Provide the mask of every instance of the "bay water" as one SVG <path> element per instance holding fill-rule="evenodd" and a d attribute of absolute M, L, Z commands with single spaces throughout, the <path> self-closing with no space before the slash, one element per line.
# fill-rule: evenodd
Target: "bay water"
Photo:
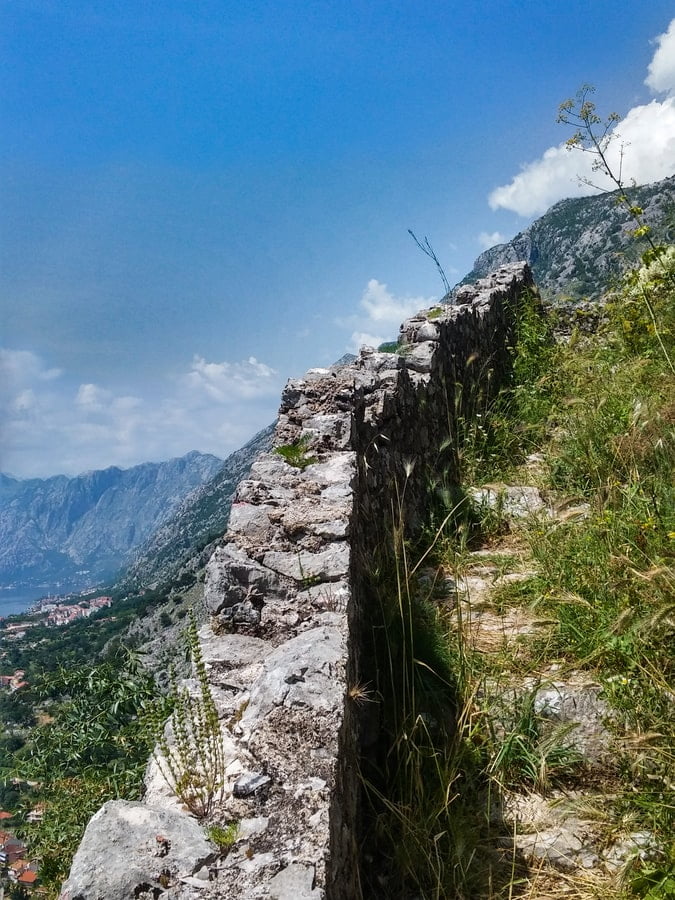
<path fill-rule="evenodd" d="M 38 588 L 31 591 L 21 590 L 23 591 L 4 590 L 0 589 L 0 617 L 6 617 L 13 614 L 23 613 L 37 601 L 41 597 L 46 596 L 45 591 Z"/>

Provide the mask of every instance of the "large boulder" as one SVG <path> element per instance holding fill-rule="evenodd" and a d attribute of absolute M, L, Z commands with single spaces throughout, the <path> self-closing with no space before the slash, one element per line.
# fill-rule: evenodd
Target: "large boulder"
<path fill-rule="evenodd" d="M 60 900 L 122 900 L 156 896 L 167 888 L 199 874 L 208 878 L 208 866 L 217 858 L 214 848 L 207 840 L 202 829 L 195 820 L 180 812 L 147 806 L 142 803 L 114 800 L 106 803 L 91 819 L 73 861 L 69 877 L 61 889 Z"/>

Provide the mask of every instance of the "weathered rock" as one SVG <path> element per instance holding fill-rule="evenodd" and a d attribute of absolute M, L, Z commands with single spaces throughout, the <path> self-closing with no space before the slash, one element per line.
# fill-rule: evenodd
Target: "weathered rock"
<path fill-rule="evenodd" d="M 230 544 L 217 548 L 207 567 L 204 601 L 208 611 L 213 614 L 222 613 L 231 619 L 237 618 L 237 612 L 246 615 L 246 611 L 251 608 L 260 610 L 265 597 L 279 593 L 280 587 L 278 575 L 273 571 L 261 565 L 251 558 L 243 551 Z"/>
<path fill-rule="evenodd" d="M 492 592 L 507 585 L 526 581 L 532 578 L 535 573 L 531 571 L 515 572 L 499 575 L 496 567 L 480 567 L 472 566 L 467 575 L 457 579 L 452 587 L 447 588 L 457 595 L 458 599 L 464 599 L 471 604 L 472 615 L 474 615 L 489 598 Z"/>
<path fill-rule="evenodd" d="M 61 891 L 60 900 L 129 900 L 140 895 L 142 891 L 163 893 L 166 887 L 179 882 L 181 878 L 194 875 L 215 860 L 216 852 L 195 820 L 183 814 L 138 803 L 117 800 L 106 803 L 90 821 L 72 864 L 70 874 Z"/>
<path fill-rule="evenodd" d="M 500 512 L 505 518 L 518 519 L 547 511 L 547 506 L 538 488 L 525 485 L 514 486 L 500 485 L 489 485 L 479 488 L 471 488 L 469 493 L 477 504 Z"/>
<path fill-rule="evenodd" d="M 624 206 L 616 201 L 622 192 L 616 191 L 587 198 L 577 197 L 563 200 L 554 205 L 547 213 L 507 243 L 498 245 L 482 253 L 464 280 L 472 281 L 507 263 L 524 260 L 531 265 L 538 285 L 546 296 L 574 298 L 576 302 L 588 297 L 597 298 L 619 281 L 621 273 L 634 265 L 634 258 L 628 250 L 634 239 L 632 222 Z M 670 243 L 672 239 L 667 211 L 675 200 L 675 176 L 659 182 L 634 188 L 630 200 L 642 209 L 645 223 L 649 225 L 654 243 Z M 457 302 L 464 302 L 476 289 L 474 284 L 453 289 Z"/>
<path fill-rule="evenodd" d="M 518 834 L 515 839 L 515 845 L 526 858 L 546 861 L 554 867 L 565 870 L 571 870 L 579 868 L 590 869 L 598 865 L 599 857 L 596 851 L 584 836 L 577 822 L 567 822 L 567 824 L 539 831 L 533 834 Z"/>
<path fill-rule="evenodd" d="M 239 501 L 231 506 L 229 525 L 229 532 L 233 535 L 238 533 L 244 535 L 249 539 L 263 544 L 272 538 L 274 531 L 274 526 L 270 520 L 269 511 L 265 506 Z"/>
<path fill-rule="evenodd" d="M 613 843 L 603 854 L 603 861 L 607 869 L 612 873 L 618 873 L 636 859 L 644 861 L 658 858 L 663 852 L 651 832 L 647 831 L 637 831 L 623 836 Z"/>
<path fill-rule="evenodd" d="M 271 778 L 267 775 L 263 773 L 245 773 L 239 777 L 233 786 L 232 792 L 235 797 L 248 797 L 260 790 L 271 782 Z"/>
<path fill-rule="evenodd" d="M 534 712 L 555 724 L 572 726 L 565 739 L 566 745 L 578 752 L 586 763 L 590 765 L 612 766 L 617 761 L 612 759 L 612 737 L 605 724 L 610 714 L 609 705 L 601 698 L 602 686 L 580 673 L 570 673 L 564 681 L 555 681 L 551 684 L 542 686 L 536 693 L 534 700 Z"/>
<path fill-rule="evenodd" d="M 308 711 L 332 710 L 338 708 L 344 696 L 344 686 L 337 677 L 340 673 L 344 652 L 343 636 L 337 628 L 323 626 L 301 634 L 284 643 L 270 654 L 266 661 L 264 674 L 256 681 L 251 690 L 250 702 L 243 714 L 240 725 L 246 734 L 259 730 L 265 717 L 276 707 L 283 706 L 287 708 L 298 707 Z"/>
<path fill-rule="evenodd" d="M 229 670 L 238 668 L 254 666 L 261 663 L 269 650 L 269 644 L 262 639 L 240 634 L 215 635 L 209 626 L 203 626 L 199 632 L 199 637 L 202 656 L 207 667 L 224 667 Z"/>
<path fill-rule="evenodd" d="M 270 900 L 313 900 L 321 894 L 313 889 L 315 875 L 313 867 L 300 864 L 292 863 L 272 878 L 270 882 Z"/>
<path fill-rule="evenodd" d="M 303 424 L 303 432 L 312 436 L 319 447 L 327 445 L 336 450 L 348 450 L 351 442 L 351 435 L 350 420 L 341 414 L 333 413 L 325 413 L 308 417 Z"/>
<path fill-rule="evenodd" d="M 417 373 L 429 373 L 432 369 L 434 363 L 437 346 L 434 342 L 428 341 L 424 341 L 413 346 L 406 356 L 406 367 Z"/>
<path fill-rule="evenodd" d="M 512 653 L 516 652 L 513 645 L 522 640 L 523 636 L 540 633 L 550 628 L 550 622 L 534 617 L 528 610 L 520 608 L 511 608 L 498 613 L 488 609 L 472 609 L 468 619 L 468 628 L 472 645 L 475 649 L 483 651 L 492 651 L 509 646 Z"/>
<path fill-rule="evenodd" d="M 438 325 L 426 320 L 421 325 L 417 331 L 415 337 L 416 342 L 438 341 L 440 337 L 440 330 Z"/>
<path fill-rule="evenodd" d="M 296 582 L 307 583 L 329 581 L 336 581 L 348 573 L 350 554 L 349 548 L 345 543 L 328 547 L 324 550 L 317 553 L 301 552 L 295 554 L 272 551 L 266 553 L 263 559 L 265 567 L 275 573 L 291 578 Z"/>

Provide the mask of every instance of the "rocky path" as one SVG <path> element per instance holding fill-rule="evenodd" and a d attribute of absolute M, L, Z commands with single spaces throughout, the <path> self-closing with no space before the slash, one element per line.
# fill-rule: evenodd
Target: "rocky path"
<path fill-rule="evenodd" d="M 612 798 L 622 788 L 618 764 L 621 751 L 613 724 L 613 712 L 603 696 L 603 685 L 593 671 L 576 668 L 546 653 L 547 639 L 557 624 L 537 609 L 536 590 L 530 592 L 535 602 L 521 603 L 513 586 L 536 580 L 537 573 L 522 535 L 523 523 L 535 517 L 558 520 L 584 514 L 584 507 L 551 508 L 534 486 L 500 487 L 473 492 L 480 504 L 499 508 L 509 530 L 481 549 L 467 554 L 447 580 L 453 590 L 450 601 L 464 644 L 478 673 L 476 699 L 479 714 L 485 714 L 493 724 L 496 753 L 502 756 L 502 766 L 495 765 L 493 776 L 498 789 L 491 815 L 495 845 L 513 859 L 514 880 L 508 897 L 553 898 L 618 898 L 624 895 L 620 882 L 636 857 L 647 858 L 655 851 L 651 835 L 614 818 Z"/>

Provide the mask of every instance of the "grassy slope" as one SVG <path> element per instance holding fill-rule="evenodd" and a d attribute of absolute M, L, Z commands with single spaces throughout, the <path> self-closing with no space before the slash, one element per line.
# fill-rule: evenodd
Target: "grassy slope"
<path fill-rule="evenodd" d="M 406 677 L 388 683 L 386 662 L 375 692 L 400 709 L 388 724 L 390 745 L 380 773 L 368 777 L 378 851 L 383 861 L 378 879 L 369 888 L 373 896 L 405 897 L 412 891 L 434 898 L 579 897 L 648 897 L 652 900 L 675 896 L 673 690 L 675 511 L 675 380 L 672 363 L 675 328 L 675 253 L 671 250 L 659 261 L 626 279 L 623 290 L 609 302 L 609 325 L 591 338 L 574 334 L 568 344 L 551 345 L 550 328 L 533 305 L 521 323 L 513 383 L 494 405 L 466 423 L 462 453 L 466 486 L 490 482 L 532 483 L 532 468 L 521 465 L 535 453 L 538 482 L 558 510 L 571 504 L 584 513 L 576 516 L 533 517 L 509 532 L 498 510 L 483 510 L 482 519 L 431 531 L 422 549 L 395 547 L 397 581 L 379 589 L 390 636 L 384 657 L 401 658 L 405 644 L 410 661 Z M 494 805 L 553 788 L 576 790 L 596 802 L 607 842 L 621 834 L 647 830 L 657 850 L 628 860 L 620 873 L 561 875 L 549 867 L 524 869 L 514 847 L 488 814 Z M 612 706 L 611 730 L 620 750 L 608 776 L 586 773 L 563 735 L 546 738 L 528 695 L 515 695 L 505 715 L 503 685 L 526 675 L 538 678 L 553 665 L 563 680 L 569 673 L 586 673 L 603 687 L 601 698 Z M 545 625 L 488 647 L 472 639 L 471 606 L 447 589 L 476 569 L 477 561 L 492 563 L 492 572 L 528 571 L 512 580 L 499 579 L 485 609 L 513 625 L 519 615 Z M 454 732 L 445 733 L 438 689 L 442 683 L 456 704 Z M 430 626 L 446 640 L 441 649 L 429 639 Z M 415 563 L 434 541 L 434 548 L 421 567 Z"/>

